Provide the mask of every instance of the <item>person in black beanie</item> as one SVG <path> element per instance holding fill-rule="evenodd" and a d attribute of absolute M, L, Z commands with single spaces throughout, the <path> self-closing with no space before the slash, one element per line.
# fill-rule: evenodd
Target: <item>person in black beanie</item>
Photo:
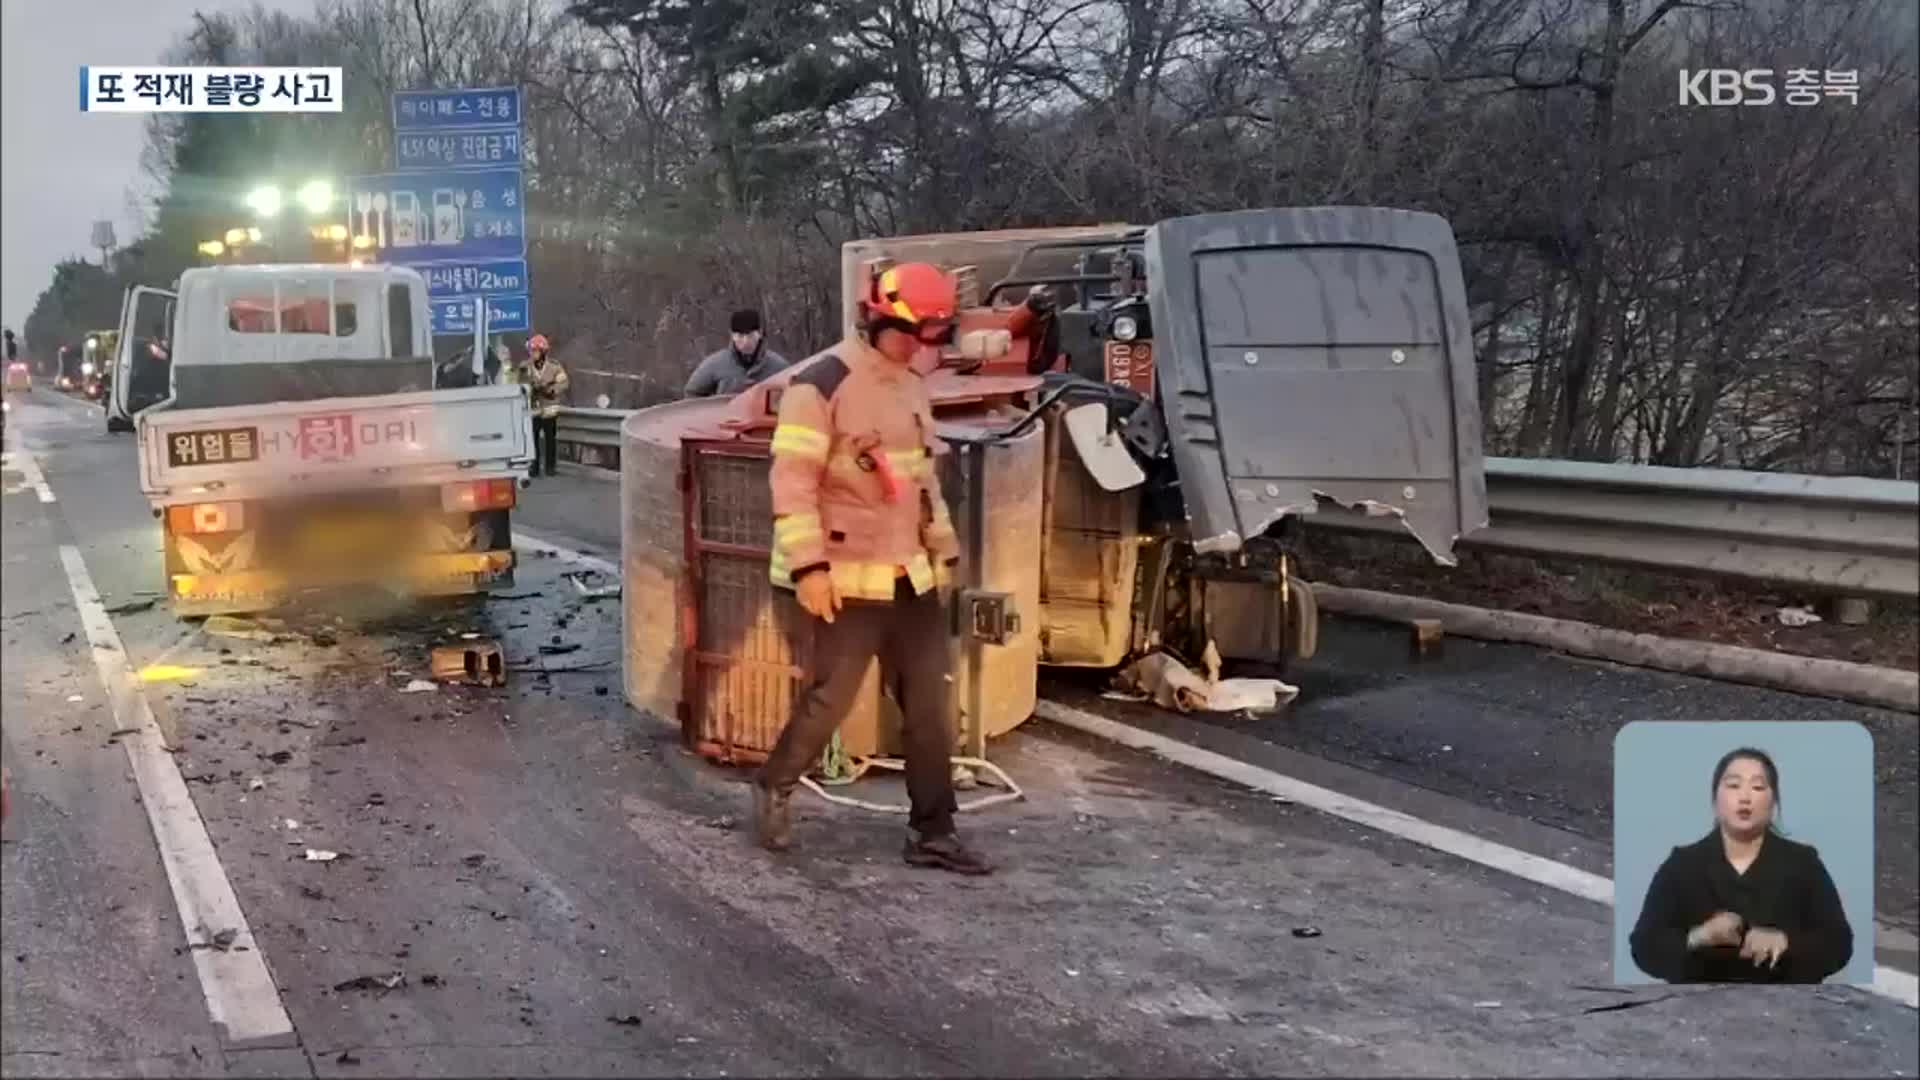
<path fill-rule="evenodd" d="M 728 346 L 711 354 L 697 364 L 685 386 L 684 397 L 731 396 L 785 369 L 790 364 L 782 355 L 765 346 L 762 321 L 758 310 L 743 309 L 733 312 L 730 322 L 730 341 Z"/>

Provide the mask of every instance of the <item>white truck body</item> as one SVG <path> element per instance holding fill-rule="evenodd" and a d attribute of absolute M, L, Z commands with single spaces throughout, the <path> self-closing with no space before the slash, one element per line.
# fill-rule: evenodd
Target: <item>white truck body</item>
<path fill-rule="evenodd" d="M 518 386 L 483 386 L 390 395 L 181 410 L 159 406 L 140 415 L 138 427 L 141 488 L 154 506 L 199 502 L 215 491 L 223 498 L 274 497 L 364 487 L 395 487 L 491 478 L 523 478 L 532 453 L 527 399 Z M 231 454 L 235 432 L 246 432 L 241 448 L 253 456 Z"/>
<path fill-rule="evenodd" d="M 426 282 L 415 270 L 392 266 L 271 265 L 211 267 L 186 271 L 177 293 L 141 288 L 128 291 L 111 405 L 137 432 L 140 484 L 163 527 L 170 597 L 181 615 L 261 610 L 311 586 L 377 584 L 415 593 L 475 592 L 512 581 L 509 513 L 533 459 L 530 412 L 524 388 L 514 385 L 435 386 L 444 373 L 434 362 Z M 359 550 L 333 542 L 349 527 L 361 533 Z M 475 333 L 475 372 L 485 335 L 483 312 Z"/>

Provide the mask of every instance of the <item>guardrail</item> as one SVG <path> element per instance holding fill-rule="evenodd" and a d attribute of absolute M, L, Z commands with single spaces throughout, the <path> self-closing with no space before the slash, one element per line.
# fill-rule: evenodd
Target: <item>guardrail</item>
<path fill-rule="evenodd" d="M 1490 457 L 1486 463 L 1491 525 L 1460 541 L 1470 549 L 1594 560 L 1671 571 L 1716 575 L 1810 588 L 1838 595 L 1913 597 L 1920 594 L 1920 483 L 1875 479 Z M 571 460 L 617 469 L 621 410 L 571 409 L 562 412 L 558 437 L 577 446 Z M 1305 519 L 1311 524 L 1345 530 L 1405 534 L 1397 522 L 1349 513 L 1321 513 Z"/>

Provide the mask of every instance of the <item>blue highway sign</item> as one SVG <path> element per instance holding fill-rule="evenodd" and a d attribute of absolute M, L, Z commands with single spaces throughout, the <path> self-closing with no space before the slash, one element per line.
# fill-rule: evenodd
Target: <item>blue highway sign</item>
<path fill-rule="evenodd" d="M 512 168 L 383 174 L 350 178 L 346 199 L 353 235 L 370 235 L 389 261 L 404 265 L 522 258 L 526 251 L 525 212 L 520 170 Z"/>
<path fill-rule="evenodd" d="M 438 170 L 456 168 L 515 167 L 521 164 L 522 140 L 518 129 L 509 127 L 458 129 L 396 133 L 395 141 L 396 171 Z"/>
<path fill-rule="evenodd" d="M 396 133 L 426 129 L 489 126 L 519 126 L 522 120 L 520 89 L 515 87 L 402 91 L 394 94 L 393 128 Z"/>
<path fill-rule="evenodd" d="M 415 269 L 426 279 L 430 298 L 467 297 L 477 295 L 498 296 L 528 293 L 528 263 L 523 259 L 415 265 Z"/>
<path fill-rule="evenodd" d="M 474 296 L 431 298 L 433 333 L 438 336 L 469 335 L 473 332 Z M 488 297 L 488 333 L 528 332 L 531 326 L 529 297 L 525 294 Z"/>

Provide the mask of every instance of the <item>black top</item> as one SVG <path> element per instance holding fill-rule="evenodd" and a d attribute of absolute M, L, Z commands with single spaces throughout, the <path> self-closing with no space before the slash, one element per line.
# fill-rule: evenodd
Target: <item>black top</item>
<path fill-rule="evenodd" d="M 1698 842 L 1674 848 L 1652 879 L 1630 941 L 1633 960 L 1646 973 L 1669 983 L 1732 982 L 1781 983 L 1818 983 L 1844 968 L 1852 955 L 1852 934 L 1837 889 L 1814 847 L 1768 833 L 1751 865 L 1741 874 L 1728 861 L 1717 829 Z M 1770 969 L 1739 957 L 1739 947 L 1687 948 L 1688 932 L 1722 910 L 1741 915 L 1748 928 L 1768 928 L 1783 931 L 1789 945 L 1776 966 Z"/>

